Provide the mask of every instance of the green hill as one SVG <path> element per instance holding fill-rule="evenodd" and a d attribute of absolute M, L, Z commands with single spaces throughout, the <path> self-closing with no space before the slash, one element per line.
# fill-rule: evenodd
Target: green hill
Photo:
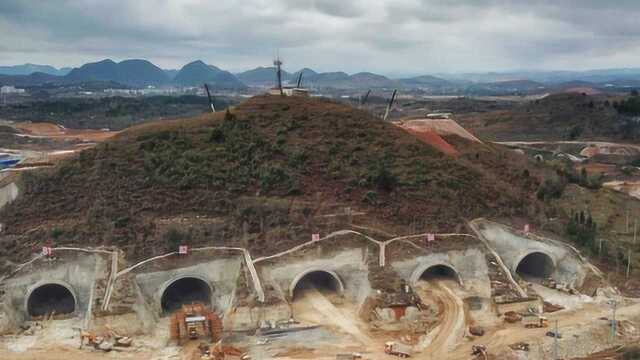
<path fill-rule="evenodd" d="M 260 96 L 250 99 L 227 114 L 217 113 L 190 119 L 149 123 L 130 128 L 114 140 L 84 152 L 54 169 L 26 176 L 23 180 L 23 195 L 0 213 L 6 231 L 1 239 L 9 254 L 32 251 L 15 244 L 47 242 L 89 245 L 115 244 L 125 249 L 130 256 L 141 257 L 173 248 L 178 240 L 192 244 L 228 244 L 247 246 L 257 254 L 271 253 L 308 240 L 310 232 L 342 229 L 342 225 L 325 222 L 318 214 L 342 212 L 345 207 L 367 214 L 356 219 L 359 224 L 398 234 L 414 233 L 418 231 L 453 232 L 464 226 L 465 220 L 477 217 L 537 217 L 543 208 L 534 195 L 539 183 L 533 167 L 513 153 L 478 145 L 468 145 L 466 154 L 458 158 L 447 157 L 397 127 L 347 105 L 310 98 Z M 166 235 L 169 230 L 181 232 L 179 237 Z M 168 229 L 174 222 L 178 229 Z"/>

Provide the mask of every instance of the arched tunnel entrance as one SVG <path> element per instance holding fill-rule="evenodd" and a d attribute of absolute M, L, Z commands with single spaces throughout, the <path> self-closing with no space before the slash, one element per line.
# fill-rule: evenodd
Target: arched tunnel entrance
<path fill-rule="evenodd" d="M 52 315 L 73 314 L 76 308 L 76 299 L 72 291 L 67 287 L 63 285 L 55 283 L 49 283 L 36 288 L 28 295 L 27 304 L 27 311 L 30 317 L 38 317 Z"/>
<path fill-rule="evenodd" d="M 548 278 L 555 271 L 555 266 L 552 258 L 548 255 L 541 252 L 534 252 L 525 256 L 518 264 L 515 272 L 524 279 L 531 281 L 539 281 Z"/>
<path fill-rule="evenodd" d="M 435 265 L 430 267 L 423 271 L 420 277 L 420 280 L 430 281 L 431 280 L 447 280 L 445 279 L 453 280 L 459 283 L 459 278 L 458 274 L 455 269 L 449 266 L 440 264 L 441 265 Z"/>
<path fill-rule="evenodd" d="M 164 290 L 161 297 L 161 304 L 162 312 L 166 314 L 180 309 L 183 304 L 201 303 L 208 307 L 211 303 L 212 289 L 208 283 L 201 279 L 194 277 L 184 277 L 171 282 Z"/>
<path fill-rule="evenodd" d="M 293 281 L 290 293 L 292 300 L 295 300 L 307 292 L 316 290 L 322 293 L 328 294 L 332 293 L 337 294 L 342 294 L 344 287 L 342 282 L 336 274 L 332 272 L 320 270 L 314 270 L 301 274 Z"/>

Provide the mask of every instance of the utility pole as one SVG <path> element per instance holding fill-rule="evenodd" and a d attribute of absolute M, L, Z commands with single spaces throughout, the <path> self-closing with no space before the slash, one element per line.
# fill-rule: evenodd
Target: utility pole
<path fill-rule="evenodd" d="M 554 360 L 558 360 L 558 335 L 559 337 L 558 328 L 558 320 L 556 320 L 555 323 L 555 334 L 554 339 L 553 352 L 552 359 Z"/>
<path fill-rule="evenodd" d="M 629 234 L 629 210 L 628 207 L 625 211 L 626 219 L 626 229 L 625 233 Z"/>
<path fill-rule="evenodd" d="M 610 300 L 610 305 L 612 305 L 612 311 L 611 330 L 611 334 L 610 341 L 613 343 L 615 340 L 617 329 L 616 315 L 617 305 L 617 301 L 615 300 Z"/>
<path fill-rule="evenodd" d="M 637 219 L 634 219 L 634 233 L 633 242 L 634 246 L 636 244 L 637 232 Z"/>
<path fill-rule="evenodd" d="M 598 239 L 600 240 L 599 243 L 599 249 L 598 253 L 601 260 L 602 258 L 602 245 L 603 239 Z"/>
<path fill-rule="evenodd" d="M 278 54 L 275 61 L 274 60 L 274 65 L 276 68 L 277 86 L 279 90 L 281 96 L 284 96 L 284 94 L 282 86 L 282 76 L 281 67 L 283 63 L 282 62 L 279 57 L 279 54 Z"/>
<path fill-rule="evenodd" d="M 631 265 L 631 246 L 628 250 L 628 261 L 627 265 L 626 278 L 628 279 L 630 277 Z"/>

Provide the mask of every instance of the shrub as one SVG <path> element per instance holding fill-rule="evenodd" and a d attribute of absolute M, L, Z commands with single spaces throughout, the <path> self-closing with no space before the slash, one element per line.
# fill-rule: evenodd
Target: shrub
<path fill-rule="evenodd" d="M 259 181 L 261 190 L 265 192 L 268 192 L 274 189 L 280 184 L 284 184 L 289 180 L 289 176 L 283 169 L 279 168 L 267 168 L 260 173 Z"/>
<path fill-rule="evenodd" d="M 566 182 L 563 178 L 557 177 L 545 179 L 538 189 L 536 194 L 538 199 L 543 200 L 554 198 L 559 198 L 562 194 L 566 186 Z"/>
<path fill-rule="evenodd" d="M 374 191 L 368 191 L 364 196 L 362 200 L 364 202 L 373 205 L 375 205 L 377 200 L 377 193 Z"/>
<path fill-rule="evenodd" d="M 175 227 L 170 227 L 164 236 L 165 241 L 169 249 L 177 249 L 184 239 L 184 235 L 179 229 Z"/>
<path fill-rule="evenodd" d="M 57 228 L 52 228 L 50 232 L 50 236 L 54 239 L 58 239 L 63 233 L 63 232 L 61 229 Z"/>
<path fill-rule="evenodd" d="M 597 224 L 592 218 L 590 212 L 585 213 L 584 211 L 573 213 L 567 224 L 566 231 L 568 236 L 576 243 L 582 246 L 595 250 L 596 246 L 597 230 Z"/>
<path fill-rule="evenodd" d="M 380 190 L 388 192 L 392 191 L 398 183 L 398 179 L 389 169 L 385 161 L 379 161 L 370 171 L 370 173 L 367 179 L 369 183 L 373 184 Z"/>

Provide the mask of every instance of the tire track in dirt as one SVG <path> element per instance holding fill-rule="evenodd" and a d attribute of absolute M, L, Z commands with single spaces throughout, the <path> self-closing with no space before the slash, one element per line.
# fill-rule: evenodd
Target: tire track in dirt
<path fill-rule="evenodd" d="M 457 344 L 464 337 L 465 327 L 465 322 L 464 305 L 462 301 L 451 289 L 454 286 L 458 286 L 452 281 L 436 280 L 420 284 L 416 288 L 418 294 L 424 301 L 431 297 L 435 298 L 440 307 L 439 312 L 441 317 L 439 325 L 429 334 L 423 346 L 427 346 L 423 354 L 435 359 L 440 358 L 444 359 L 447 355 Z"/>

